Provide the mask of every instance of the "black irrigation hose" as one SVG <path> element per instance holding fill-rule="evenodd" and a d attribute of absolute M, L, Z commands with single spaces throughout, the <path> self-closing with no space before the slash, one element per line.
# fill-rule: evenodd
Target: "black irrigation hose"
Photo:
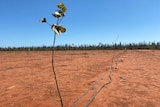
<path fill-rule="evenodd" d="M 84 96 L 85 98 L 85 94 L 86 96 L 89 91 L 94 89 L 95 87 L 100 81 L 101 80 L 106 76 L 107 72 L 107 70 L 101 78 L 98 78 L 100 79 L 96 81 L 88 90 L 84 92 L 84 94 L 74 101 L 70 107 L 72 107 L 76 105 Z"/>
<path fill-rule="evenodd" d="M 53 71 L 56 84 L 56 88 L 58 93 L 61 104 L 61 107 L 64 107 L 63 104 L 62 96 L 61 96 L 59 87 L 56 74 L 54 66 L 54 54 L 55 46 L 56 36 L 56 32 L 54 35 L 53 45 L 52 54 L 52 71 Z"/>
<path fill-rule="evenodd" d="M 95 88 L 95 87 L 100 81 L 101 80 L 106 76 L 107 72 L 107 70 L 101 78 L 98 78 L 100 79 L 96 81 L 95 84 L 92 85 L 88 90 L 84 92 L 84 94 L 79 97 L 79 98 L 74 101 L 70 107 L 72 107 L 76 105 L 84 96 L 85 98 L 85 95 L 87 95 L 89 91 Z M 114 56 L 114 52 L 113 54 L 112 61 L 112 66 L 113 64 Z M 111 66 L 111 68 L 112 68 L 112 67 Z"/>
<path fill-rule="evenodd" d="M 115 56 L 114 52 L 113 54 L 111 67 L 111 71 L 112 70 L 109 75 L 109 81 L 102 85 L 98 90 L 98 91 L 93 94 L 91 98 L 85 106 L 86 107 L 87 107 L 92 103 L 96 96 L 104 87 L 112 82 L 112 75 L 114 71 L 113 69 L 113 65 Z M 72 107 L 76 105 L 90 90 L 94 89 L 97 84 L 98 84 L 100 80 L 104 78 L 107 73 L 107 71 L 100 79 L 96 81 L 96 83 L 91 86 L 85 93 L 76 100 L 74 101 L 70 107 Z M 122 55 L 123 54 L 127 51 L 125 50 L 118 56 L 121 57 Z"/>
<path fill-rule="evenodd" d="M 97 92 L 94 93 L 91 98 L 85 106 L 86 107 L 87 107 L 92 103 L 96 96 L 104 87 L 112 82 L 112 75 L 114 71 L 113 67 L 112 67 L 110 68 L 112 69 L 109 76 L 109 81 L 102 85 Z M 121 57 L 126 51 L 125 49 L 120 55 L 119 57 Z M 114 58 L 114 57 L 113 55 L 112 62 L 112 66 L 113 66 Z"/>
<path fill-rule="evenodd" d="M 109 78 L 110 80 L 101 86 L 98 91 L 94 93 L 89 101 L 85 106 L 86 107 L 87 107 L 92 103 L 96 96 L 104 87 L 112 82 L 112 72 L 114 71 L 112 71 L 109 76 Z"/>

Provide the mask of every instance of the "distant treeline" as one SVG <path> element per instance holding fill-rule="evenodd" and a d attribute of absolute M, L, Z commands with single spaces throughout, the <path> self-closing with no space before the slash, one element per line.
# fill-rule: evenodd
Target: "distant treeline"
<path fill-rule="evenodd" d="M 115 50 L 130 49 L 130 50 L 137 49 L 158 49 L 159 51 L 160 47 L 160 42 L 151 42 L 145 43 L 147 42 L 134 43 L 130 43 L 126 44 L 119 42 L 121 43 L 107 44 L 100 43 L 97 45 L 81 45 L 77 46 L 72 44 L 73 45 L 67 44 L 63 45 L 59 45 L 55 47 L 55 50 Z M 35 46 L 30 47 L 10 47 L 0 48 L 0 51 L 49 51 L 53 49 L 53 47 L 51 46 Z"/>

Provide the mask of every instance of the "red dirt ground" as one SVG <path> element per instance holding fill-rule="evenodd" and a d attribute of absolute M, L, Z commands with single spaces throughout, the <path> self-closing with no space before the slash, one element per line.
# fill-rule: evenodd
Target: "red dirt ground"
<path fill-rule="evenodd" d="M 55 70 L 57 74 L 58 81 L 64 105 L 64 107 L 128 107 L 159 107 L 160 103 L 160 51 L 152 50 L 126 50 L 116 51 L 112 50 L 110 51 L 106 50 L 96 51 L 55 51 Z M 9 52 L 0 52 L 0 107 L 61 107 L 60 102 L 57 92 L 55 84 L 54 77 L 52 70 L 51 57 L 51 51 L 17 51 Z M 97 95 L 95 94 L 103 84 L 109 81 L 109 76 L 112 72 L 112 82 L 104 87 L 99 92 Z M 79 98 L 78 102 L 75 103 L 73 102 Z M 83 96 L 80 100 L 80 98 L 83 94 Z M 94 94 L 95 98 L 92 97 Z"/>

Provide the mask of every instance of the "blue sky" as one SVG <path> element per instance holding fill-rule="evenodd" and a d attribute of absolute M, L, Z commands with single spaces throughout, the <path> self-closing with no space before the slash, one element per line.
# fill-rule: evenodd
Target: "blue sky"
<path fill-rule="evenodd" d="M 113 43 L 117 38 L 117 42 L 127 43 L 132 42 L 136 43 L 146 41 L 146 42 L 153 41 L 160 41 L 160 0 L 62 0 L 65 4 L 67 8 L 66 16 L 64 18 L 61 24 L 67 28 L 67 32 L 62 34 L 56 38 L 56 45 L 69 44 L 74 44 L 78 45 L 83 44 L 98 44 L 99 42 L 108 44 Z M 40 46 L 44 45 L 51 46 L 53 39 L 53 32 L 47 24 L 40 23 L 39 20 L 45 16 L 50 24 L 54 24 L 57 20 L 50 14 L 54 13 L 57 8 L 56 5 L 61 1 L 57 0 L 1 0 L 0 3 L 0 47 L 4 47 L 13 46 L 17 47 L 22 46 Z"/>

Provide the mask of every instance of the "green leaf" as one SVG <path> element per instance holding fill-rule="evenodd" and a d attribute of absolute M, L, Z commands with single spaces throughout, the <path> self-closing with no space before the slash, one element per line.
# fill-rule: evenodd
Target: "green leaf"
<path fill-rule="evenodd" d="M 53 24 L 51 27 L 51 28 L 57 35 L 61 35 L 59 34 L 62 33 L 66 32 L 66 28 L 65 28 L 62 26 L 57 25 Z"/>
<path fill-rule="evenodd" d="M 63 8 L 64 7 L 64 3 L 62 2 L 59 3 L 61 4 L 57 4 L 58 9 L 59 8 Z"/>
<path fill-rule="evenodd" d="M 61 32 L 63 33 L 66 32 L 66 28 L 65 28 L 61 26 L 59 26 L 60 33 Z"/>
<path fill-rule="evenodd" d="M 62 12 L 66 12 L 67 8 L 64 6 L 65 7 L 61 8 Z"/>

